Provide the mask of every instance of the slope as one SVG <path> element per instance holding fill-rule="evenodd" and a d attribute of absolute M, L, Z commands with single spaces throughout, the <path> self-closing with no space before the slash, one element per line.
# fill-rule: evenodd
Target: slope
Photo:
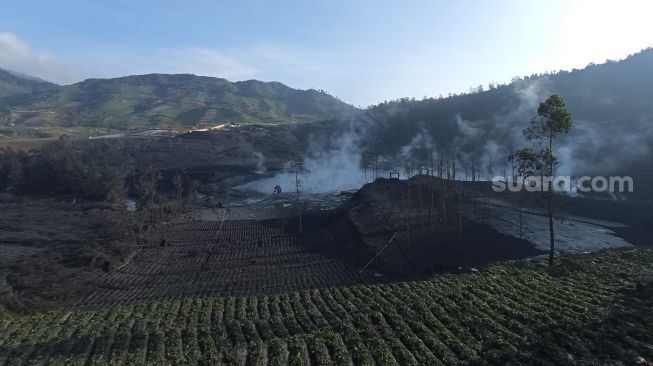
<path fill-rule="evenodd" d="M 35 127 L 51 126 L 56 127 L 75 127 L 117 130 L 188 127 L 200 125 L 213 125 L 226 122 L 243 123 L 278 123 L 312 121 L 345 116 L 357 112 L 355 108 L 321 91 L 293 89 L 277 82 L 262 82 L 254 80 L 238 82 L 230 82 L 224 79 L 183 74 L 147 74 L 108 79 L 90 79 L 74 84 L 61 87 L 45 95 L 38 102 L 15 105 L 11 118 L 13 123 Z"/>
<path fill-rule="evenodd" d="M 0 69 L 0 115 L 3 111 L 6 113 L 9 106 L 20 103 L 29 102 L 32 98 L 57 87 L 56 85 L 42 80 L 22 75 L 11 71 Z"/>

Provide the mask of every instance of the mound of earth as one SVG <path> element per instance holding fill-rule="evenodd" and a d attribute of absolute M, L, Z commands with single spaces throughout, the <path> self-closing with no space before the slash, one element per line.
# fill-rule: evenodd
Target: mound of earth
<path fill-rule="evenodd" d="M 629 242 L 635 244 L 633 245 L 649 246 L 653 245 L 653 216 L 635 223 L 630 226 L 617 228 L 614 230 L 617 234 L 625 239 Z"/>
<path fill-rule="evenodd" d="M 341 208 L 338 213 L 324 224 L 337 240 L 337 245 L 332 244 L 324 250 L 335 251 L 349 250 L 359 263 L 364 257 L 365 270 L 385 271 L 397 274 L 421 277 L 436 271 L 481 266 L 494 261 L 522 258 L 542 254 L 530 242 L 501 234 L 487 225 L 469 220 L 459 208 L 463 207 L 460 196 L 455 192 L 454 182 L 429 176 L 416 176 L 408 180 L 388 179 L 380 178 L 357 191 Z"/>

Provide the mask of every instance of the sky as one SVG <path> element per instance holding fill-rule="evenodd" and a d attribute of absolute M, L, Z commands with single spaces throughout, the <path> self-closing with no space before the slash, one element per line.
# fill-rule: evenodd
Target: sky
<path fill-rule="evenodd" d="M 366 106 L 401 97 L 437 96 L 467 91 L 472 87 L 492 81 L 507 83 L 515 76 L 584 67 L 590 62 L 601 63 L 609 59 L 618 60 L 653 45 L 653 27 L 649 24 L 653 6 L 652 0 L 452 0 L 442 1 L 332 0 L 184 1 L 154 0 L 46 0 L 3 1 L 0 13 L 0 67 L 24 73 L 62 84 L 69 84 L 93 77 L 109 77 L 149 73 L 185 73 L 221 77 L 234 81 L 253 79 L 282 82 L 292 87 L 322 89 L 356 106 Z"/>

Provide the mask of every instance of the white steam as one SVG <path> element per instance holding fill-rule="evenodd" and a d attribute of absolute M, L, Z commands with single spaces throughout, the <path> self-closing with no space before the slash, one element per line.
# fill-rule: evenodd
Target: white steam
<path fill-rule="evenodd" d="M 531 145 L 521 133 L 537 112 L 538 105 L 554 93 L 552 86 L 547 77 L 521 81 L 514 84 L 515 104 L 499 107 L 502 112 L 477 120 L 464 119 L 460 113 L 448 121 L 428 121 L 432 123 L 454 123 L 456 132 L 452 135 L 438 136 L 438 130 L 429 129 L 426 123 L 417 121 L 419 128 L 407 144 L 395 148 L 392 156 L 379 156 L 379 161 L 387 161 L 386 165 L 379 168 L 378 176 L 384 176 L 389 171 L 402 172 L 405 177 L 417 173 L 420 168 L 427 167 L 436 175 L 440 162 L 455 173 L 457 179 L 471 179 L 471 169 L 473 164 L 477 179 L 488 180 L 497 175 L 509 176 L 513 172 L 507 158 L 519 149 Z M 581 118 L 574 117 L 572 130 L 555 141 L 554 150 L 560 163 L 556 174 L 574 176 L 597 174 L 604 175 L 616 173 L 630 163 L 647 156 L 651 152 L 647 142 L 653 140 L 653 124 L 644 116 L 636 129 L 626 129 L 621 125 L 607 121 L 591 121 Z M 304 171 L 300 176 L 303 192 L 318 193 L 355 189 L 370 181 L 371 172 L 362 168 L 363 154 L 369 152 L 364 145 L 367 138 L 384 138 L 373 133 L 383 121 L 371 120 L 366 114 L 350 120 L 347 128 L 336 137 L 328 139 L 313 135 L 304 162 Z M 274 177 L 250 183 L 244 187 L 270 194 L 276 184 L 280 185 L 285 192 L 295 192 L 295 171 L 289 165 L 286 170 Z"/>
<path fill-rule="evenodd" d="M 322 193 L 356 189 L 365 184 L 365 172 L 361 165 L 360 135 L 352 127 L 331 141 L 322 141 L 317 137 L 313 137 L 304 162 L 304 170 L 298 175 L 301 182 L 301 191 L 307 193 Z M 288 162 L 283 172 L 273 177 L 251 182 L 246 184 L 242 187 L 264 193 L 271 193 L 276 185 L 280 185 L 284 192 L 296 192 L 296 173 L 292 163 Z"/>

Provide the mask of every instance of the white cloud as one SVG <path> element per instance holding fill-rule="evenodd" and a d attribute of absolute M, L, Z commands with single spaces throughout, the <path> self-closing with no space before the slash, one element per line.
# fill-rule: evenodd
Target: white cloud
<path fill-rule="evenodd" d="M 329 78 L 342 72 L 335 67 L 334 56 L 308 49 L 298 49 L 267 44 L 260 44 L 235 48 L 185 47 L 154 49 L 112 49 L 104 47 L 95 49 L 87 49 L 83 54 L 67 55 L 85 74 L 95 77 L 114 77 L 128 75 L 154 73 L 190 73 L 198 75 L 219 77 L 234 81 L 253 79 L 265 81 L 278 81 L 296 88 L 329 88 Z"/>
<path fill-rule="evenodd" d="M 318 73 L 333 69 L 328 64 L 328 56 L 315 51 L 294 49 L 265 44 L 238 48 L 228 48 L 222 49 L 193 47 L 189 48 L 164 49 L 155 53 L 155 60 L 149 63 L 144 63 L 149 67 L 154 67 L 163 72 L 185 72 L 201 75 L 221 77 L 234 81 L 256 78 L 261 80 L 276 81 L 294 84 L 295 86 L 307 88 L 313 85 L 303 85 Z"/>
<path fill-rule="evenodd" d="M 163 50 L 157 58 L 161 62 L 157 67 L 168 73 L 191 73 L 200 75 L 215 76 L 225 78 L 231 80 L 240 80 L 254 77 L 258 71 L 257 67 L 248 64 L 219 50 L 206 48 L 181 48 L 179 49 L 169 49 Z"/>
<path fill-rule="evenodd" d="M 111 48 L 104 45 L 90 45 L 73 50 L 60 58 L 44 50 L 35 49 L 27 42 L 10 32 L 0 32 L 0 67 L 61 84 L 75 83 L 91 77 L 109 78 L 129 75 L 153 73 L 190 73 L 198 75 L 219 77 L 234 81 L 253 79 L 265 81 L 279 81 L 292 87 L 304 89 L 313 88 L 328 90 L 346 100 L 356 93 L 345 90 L 355 86 L 356 91 L 363 88 L 363 83 L 352 83 L 352 76 L 357 73 L 342 67 L 345 62 L 344 56 L 313 49 L 301 49 L 270 44 L 262 44 L 231 48 L 185 47 L 154 49 L 139 48 L 135 49 Z"/>
<path fill-rule="evenodd" d="M 6 69 L 22 73 L 58 83 L 67 83 L 79 81 L 81 77 L 81 73 L 76 69 L 68 66 L 59 61 L 56 57 L 46 52 L 32 49 L 29 44 L 12 33 L 4 32 L 0 32 L 0 68 Z"/>
<path fill-rule="evenodd" d="M 88 47 L 82 52 L 74 52 L 61 59 L 44 50 L 36 50 L 25 41 L 12 33 L 0 31 L 0 67 L 62 84 L 69 84 L 91 77 L 117 77 L 127 75 L 153 73 L 187 73 L 224 78 L 233 81 L 252 79 L 283 82 L 295 87 L 304 88 L 314 87 L 322 88 L 320 77 L 325 75 L 324 70 L 332 68 L 326 60 L 329 56 L 312 51 L 292 49 L 270 45 L 259 45 L 237 48 L 180 47 L 176 48 L 126 50 L 101 47 Z"/>

